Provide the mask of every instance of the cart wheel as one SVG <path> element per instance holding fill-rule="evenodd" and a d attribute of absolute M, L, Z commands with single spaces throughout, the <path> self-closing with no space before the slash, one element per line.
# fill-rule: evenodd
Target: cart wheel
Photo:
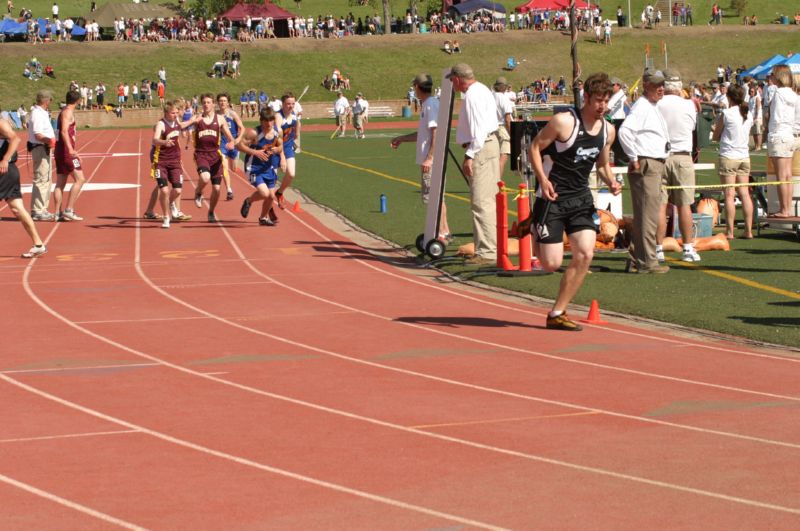
<path fill-rule="evenodd" d="M 434 239 L 428 243 L 426 250 L 427 253 L 431 258 L 436 259 L 440 258 L 444 255 L 445 251 L 445 246 L 439 239 Z"/>
<path fill-rule="evenodd" d="M 415 242 L 416 247 L 419 251 L 420 253 L 424 253 L 425 251 L 424 238 L 424 232 L 423 234 L 419 234 Z"/>

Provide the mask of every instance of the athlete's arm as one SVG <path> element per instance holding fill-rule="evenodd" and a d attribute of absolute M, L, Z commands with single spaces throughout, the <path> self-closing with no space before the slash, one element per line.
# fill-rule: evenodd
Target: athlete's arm
<path fill-rule="evenodd" d="M 8 167 L 11 159 L 16 152 L 20 142 L 20 138 L 13 130 L 6 120 L 0 120 L 0 138 L 4 138 L 8 143 L 6 154 L 0 161 L 0 174 L 4 174 L 8 172 Z"/>
<path fill-rule="evenodd" d="M 234 140 L 234 144 L 237 144 L 241 139 L 244 133 L 244 126 L 242 121 L 240 117 L 236 112 L 231 109 L 231 112 L 233 116 L 234 121 L 237 126 L 238 136 Z"/>
<path fill-rule="evenodd" d="M 719 142 L 724 128 L 723 117 L 724 116 L 721 112 L 717 117 L 715 124 L 713 127 L 712 140 L 716 142 Z"/>
<path fill-rule="evenodd" d="M 544 170 L 541 152 L 558 139 L 565 141 L 575 124 L 575 120 L 572 114 L 564 112 L 554 115 L 544 128 L 537 134 L 533 141 L 529 150 L 529 158 L 544 198 L 551 201 L 557 199 L 558 195 Z"/>
<path fill-rule="evenodd" d="M 263 161 L 267 161 L 269 159 L 269 155 L 264 150 L 251 148 L 249 143 L 255 142 L 257 138 L 257 134 L 254 129 L 248 128 L 237 146 L 240 150 L 246 154 L 251 155 Z"/>
<path fill-rule="evenodd" d="M 65 146 L 67 153 L 71 158 L 75 156 L 74 145 L 73 147 L 69 133 L 69 126 L 73 116 L 72 110 L 68 107 L 65 107 L 60 116 L 61 122 L 59 125 L 59 131 L 61 139 Z"/>
<path fill-rule="evenodd" d="M 173 141 L 170 139 L 161 139 L 161 136 L 164 132 L 164 126 L 163 121 L 159 120 L 154 127 L 154 131 L 152 141 L 152 146 L 161 146 L 170 147 L 174 145 Z"/>
<path fill-rule="evenodd" d="M 417 132 L 415 132 L 403 135 L 398 136 L 392 139 L 390 143 L 392 148 L 397 149 L 399 145 L 405 142 L 416 142 L 417 138 Z"/>
<path fill-rule="evenodd" d="M 607 140 L 596 162 L 597 169 L 597 173 L 606 184 L 609 190 L 614 195 L 618 195 L 621 191 L 621 184 L 616 180 L 610 165 L 610 159 L 609 154 L 616 135 L 615 129 L 611 124 L 607 124 Z"/>

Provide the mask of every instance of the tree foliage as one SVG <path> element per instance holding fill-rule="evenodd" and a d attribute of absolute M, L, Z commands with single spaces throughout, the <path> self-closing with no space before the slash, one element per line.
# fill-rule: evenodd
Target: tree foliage
<path fill-rule="evenodd" d="M 736 10 L 737 16 L 741 16 L 742 14 L 746 12 L 747 7 L 748 3 L 748 0 L 731 0 L 731 8 Z"/>

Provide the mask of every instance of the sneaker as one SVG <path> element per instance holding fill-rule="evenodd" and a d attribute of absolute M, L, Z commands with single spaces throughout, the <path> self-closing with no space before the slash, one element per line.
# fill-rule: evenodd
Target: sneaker
<path fill-rule="evenodd" d="M 250 210 L 251 204 L 249 198 L 246 198 L 243 202 L 241 207 L 240 209 L 240 213 L 243 218 L 247 218 Z"/>
<path fill-rule="evenodd" d="M 273 208 L 271 208 L 268 213 L 269 220 L 273 222 L 273 224 L 277 224 L 279 221 L 279 219 Z"/>
<path fill-rule="evenodd" d="M 263 226 L 274 226 L 275 222 L 268 218 L 267 218 L 261 217 L 263 218 L 259 218 L 259 224 Z"/>
<path fill-rule="evenodd" d="M 69 209 L 64 211 L 61 217 L 67 220 L 74 221 L 81 221 L 84 219 L 78 215 L 73 211 L 75 210 L 69 210 Z"/>
<path fill-rule="evenodd" d="M 663 250 L 660 250 L 656 251 L 656 257 L 659 263 L 661 263 L 665 262 L 665 256 Z"/>
<path fill-rule="evenodd" d="M 144 219 L 153 220 L 157 220 L 162 219 L 160 215 L 153 212 L 145 212 L 143 216 Z"/>
<path fill-rule="evenodd" d="M 572 321 L 568 316 L 566 312 L 554 317 L 548 316 L 546 320 L 546 328 L 548 329 L 570 331 L 581 331 L 583 327 Z"/>
<path fill-rule="evenodd" d="M 34 246 L 27 252 L 21 255 L 22 258 L 28 258 L 28 259 L 37 257 L 42 255 L 46 253 L 47 249 L 45 245 L 39 246 Z"/>
<path fill-rule="evenodd" d="M 169 229 L 170 227 L 170 221 L 169 217 L 164 217 L 162 223 L 161 227 L 165 229 Z"/>
<path fill-rule="evenodd" d="M 39 213 L 32 215 L 32 219 L 35 221 L 55 221 L 56 217 L 55 215 L 48 212 L 43 212 L 45 213 Z"/>
<path fill-rule="evenodd" d="M 215 215 L 214 213 L 208 213 L 207 219 L 209 223 L 214 223 L 218 222 L 218 220 Z"/>
<path fill-rule="evenodd" d="M 192 219 L 192 215 L 187 215 L 179 211 L 177 214 L 173 214 L 172 219 L 173 217 L 173 221 L 188 221 Z"/>
<path fill-rule="evenodd" d="M 646 268 L 642 268 L 637 271 L 640 274 L 663 274 L 667 273 L 670 269 L 670 267 L 665 265 L 657 265 L 652 267 Z"/>
<path fill-rule="evenodd" d="M 226 196 L 226 201 L 231 201 L 234 199 L 234 195 L 232 190 L 228 190 Z"/>
<path fill-rule="evenodd" d="M 202 194 L 195 194 L 194 199 L 195 204 L 197 208 L 201 208 L 203 205 L 203 199 Z"/>
<path fill-rule="evenodd" d="M 57 212 L 55 215 L 55 221 L 57 222 L 61 222 L 70 221 L 70 220 L 66 218 L 62 212 Z"/>
<path fill-rule="evenodd" d="M 285 201 L 284 197 L 282 193 L 276 193 L 277 202 L 280 209 L 285 209 Z"/>
<path fill-rule="evenodd" d="M 478 255 L 474 255 L 464 261 L 465 265 L 476 265 L 480 266 L 487 265 L 496 265 L 496 260 L 495 260 Z"/>
<path fill-rule="evenodd" d="M 701 258 L 694 248 L 688 248 L 683 251 L 682 261 L 687 262 L 700 262 Z"/>

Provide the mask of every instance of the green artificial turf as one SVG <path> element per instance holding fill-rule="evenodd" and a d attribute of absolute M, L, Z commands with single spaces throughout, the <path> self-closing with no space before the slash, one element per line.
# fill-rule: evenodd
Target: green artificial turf
<path fill-rule="evenodd" d="M 600 300 L 601 310 L 609 310 L 762 341 L 800 347 L 800 242 L 790 233 L 765 230 L 759 239 L 732 241 L 732 252 L 710 251 L 702 253 L 703 260 L 696 268 L 679 263 L 679 253 L 668 254 L 673 269 L 666 275 L 630 275 L 624 273 L 625 253 L 597 253 L 594 263 L 600 270 L 588 276 L 574 303 L 588 306 L 592 299 Z M 368 139 L 358 140 L 351 137 L 331 140 L 326 133 L 304 133 L 296 186 L 311 198 L 334 209 L 361 227 L 413 251 L 416 236 L 423 231 L 425 212 L 419 196 L 418 169 L 414 164 L 413 144 L 403 144 L 397 152 L 389 147 L 390 137 L 402 131 L 368 131 Z M 459 259 L 444 260 L 443 269 L 463 278 L 550 299 L 556 296 L 561 275 L 521 278 L 502 278 L 473 267 L 465 267 Z M 451 164 L 446 188 L 449 222 L 457 240 L 448 250 L 448 256 L 453 254 L 458 246 L 472 240 L 467 186 Z M 700 183 L 716 183 L 714 173 L 702 172 L 698 179 Z M 703 160 L 716 161 L 716 154 L 712 147 L 703 153 Z M 380 213 L 380 194 L 387 196 L 388 213 Z M 505 178 L 509 186 L 516 186 L 520 180 L 508 171 Z M 709 271 L 734 276 L 739 282 L 713 275 Z M 626 194 L 625 211 L 630 213 L 630 201 Z M 770 288 L 781 290 L 786 294 L 770 292 Z M 758 158 L 754 155 L 754 166 L 759 166 Z M 756 283 L 760 288 L 742 283 Z"/>

